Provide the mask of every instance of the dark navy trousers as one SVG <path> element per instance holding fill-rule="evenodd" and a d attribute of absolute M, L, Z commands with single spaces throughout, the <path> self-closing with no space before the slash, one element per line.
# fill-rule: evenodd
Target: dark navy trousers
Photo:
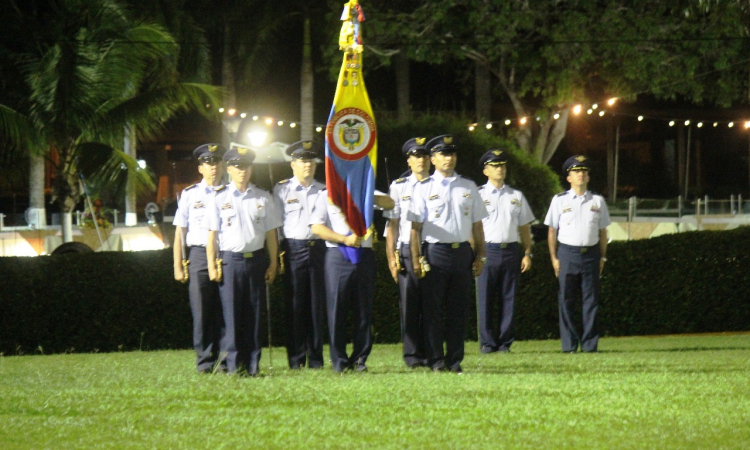
<path fill-rule="evenodd" d="M 329 247 L 326 254 L 325 265 L 326 292 L 328 311 L 328 324 L 330 336 L 330 357 L 333 371 L 341 372 L 358 364 L 364 364 L 372 350 L 373 340 L 371 329 L 375 274 L 375 261 L 372 249 L 363 247 L 359 264 L 353 264 L 346 259 L 337 247 Z M 348 343 L 347 332 L 350 329 L 347 318 L 351 312 L 353 319 L 354 327 L 353 346 L 351 356 L 347 356 L 346 348 Z"/>
<path fill-rule="evenodd" d="M 451 244 L 425 244 L 424 254 L 432 268 L 422 280 L 424 321 L 427 364 L 434 368 L 444 365 L 450 369 L 457 369 L 464 356 L 464 342 L 466 334 L 467 313 L 471 295 L 472 274 L 471 270 L 474 254 L 468 242 L 464 242 L 455 246 Z M 443 342 L 446 342 L 446 352 L 443 351 Z M 447 317 L 443 316 L 444 307 Z"/>
<path fill-rule="evenodd" d="M 599 336 L 597 318 L 597 309 L 600 292 L 600 249 L 598 244 L 590 247 L 578 247 L 570 246 L 560 243 L 556 254 L 560 262 L 558 299 L 559 303 L 559 321 L 562 349 L 565 353 L 577 351 L 580 342 L 581 351 L 588 352 L 597 350 Z M 583 335 L 578 332 L 575 319 L 575 305 L 579 297 L 582 299 L 582 315 Z"/>
<path fill-rule="evenodd" d="M 264 277 L 269 264 L 267 252 L 262 249 L 252 253 L 252 257 L 246 257 L 244 253 L 222 252 L 223 279 L 220 285 L 220 293 L 225 326 L 225 332 L 221 342 L 221 351 L 226 359 L 227 372 L 246 371 L 252 375 L 258 372 L 261 353 L 260 326 L 261 306 L 266 300 L 265 282 Z"/>
<path fill-rule="evenodd" d="M 324 240 L 287 240 L 282 243 L 282 248 L 285 252 L 284 261 L 287 269 L 284 275 L 284 286 L 286 309 L 287 340 L 286 344 L 288 360 L 290 368 L 304 367 L 307 359 L 310 368 L 318 368 L 323 366 L 323 353 L 324 331 L 326 316 L 326 301 L 324 267 L 325 263 L 326 247 Z"/>
<path fill-rule="evenodd" d="M 190 262 L 188 266 L 189 280 L 189 298 L 193 321 L 193 344 L 196 355 L 196 367 L 199 372 L 211 371 L 219 356 L 220 342 L 223 329 L 222 309 L 219 294 L 219 287 L 217 283 L 210 281 L 208 274 L 207 256 L 205 247 L 189 247 L 188 258 Z"/>
<path fill-rule="evenodd" d="M 520 270 L 521 257 L 518 243 L 498 244 L 488 242 L 485 246 L 485 254 L 487 260 L 481 273 L 477 278 L 477 293 L 480 348 L 484 351 L 508 350 L 514 340 L 513 331 L 513 316 L 515 296 Z M 494 317 L 493 313 L 499 298 L 500 302 L 500 310 L 498 316 Z"/>
<path fill-rule="evenodd" d="M 425 352 L 422 310 L 422 297 L 419 280 L 414 273 L 409 244 L 401 243 L 399 252 L 402 266 L 405 270 L 398 274 L 398 281 L 400 296 L 401 334 L 403 345 L 403 359 L 408 366 L 421 365 L 425 363 Z"/>

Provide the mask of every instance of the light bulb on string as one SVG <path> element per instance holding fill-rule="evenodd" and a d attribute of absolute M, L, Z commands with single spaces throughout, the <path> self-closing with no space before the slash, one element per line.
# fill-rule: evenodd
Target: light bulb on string
<path fill-rule="evenodd" d="M 734 126 L 734 122 L 729 122 L 728 125 L 729 128 L 733 128 Z"/>
<path fill-rule="evenodd" d="M 591 108 L 587 110 L 587 114 L 589 114 L 589 115 L 593 113 L 593 108 L 592 110 Z"/>
<path fill-rule="evenodd" d="M 509 125 L 511 124 L 511 120 L 510 119 L 506 119 L 504 123 L 506 124 L 504 125 Z"/>
<path fill-rule="evenodd" d="M 221 109 L 220 107 L 218 111 L 221 113 L 223 113 L 225 110 L 223 107 Z"/>
<path fill-rule="evenodd" d="M 713 125 L 713 127 L 717 127 L 718 126 L 718 122 L 714 122 Z"/>
<path fill-rule="evenodd" d="M 581 110 L 582 112 L 582 107 L 580 104 L 573 106 L 573 113 L 576 115 L 580 114 Z"/>
<path fill-rule="evenodd" d="M 240 117 L 244 119 L 247 115 L 247 114 L 243 112 L 243 113 L 240 114 Z"/>
<path fill-rule="evenodd" d="M 597 105 L 596 103 L 592 105 L 591 108 L 592 110 L 596 110 L 598 107 L 598 103 Z"/>
<path fill-rule="evenodd" d="M 227 111 L 228 115 L 232 116 L 235 115 L 236 111 L 236 109 L 232 108 Z"/>
<path fill-rule="evenodd" d="M 527 121 L 527 118 L 526 117 L 522 117 L 520 120 L 520 124 L 523 125 L 525 125 Z"/>
<path fill-rule="evenodd" d="M 702 128 L 703 126 L 703 122 L 699 122 L 695 125 L 699 128 Z"/>
<path fill-rule="evenodd" d="M 475 130 L 475 126 L 474 125 L 470 125 L 468 128 L 469 131 L 472 132 Z"/>
<path fill-rule="evenodd" d="M 291 127 L 289 128 L 294 128 L 296 127 L 296 123 L 295 122 L 291 122 L 289 126 Z"/>
<path fill-rule="evenodd" d="M 691 120 L 686 120 L 684 123 L 685 126 L 689 126 L 691 122 L 689 121 Z"/>
<path fill-rule="evenodd" d="M 555 120 L 559 119 L 560 115 L 559 113 L 555 113 L 553 117 Z"/>
<path fill-rule="evenodd" d="M 322 127 L 321 126 L 317 126 L 319 127 L 316 127 L 316 132 L 320 132 L 322 131 Z"/>
<path fill-rule="evenodd" d="M 669 122 L 669 126 L 672 127 L 674 126 L 675 122 L 675 120 L 674 122 L 673 120 Z"/>
<path fill-rule="evenodd" d="M 488 129 L 488 130 L 492 129 L 493 126 L 492 123 L 487 123 L 486 125 L 486 129 Z"/>
<path fill-rule="evenodd" d="M 642 116 L 638 116 L 637 120 L 640 122 L 641 121 L 643 121 L 644 117 L 645 116 L 640 115 Z"/>
<path fill-rule="evenodd" d="M 613 106 L 617 100 L 617 99 L 615 96 L 614 98 L 610 98 L 607 102 L 607 103 L 609 106 Z"/>
<path fill-rule="evenodd" d="M 599 116 L 602 117 L 604 116 L 605 112 L 606 111 L 602 110 L 599 112 Z"/>
<path fill-rule="evenodd" d="M 256 115 L 252 117 L 253 122 L 254 121 L 256 121 L 260 118 Z"/>

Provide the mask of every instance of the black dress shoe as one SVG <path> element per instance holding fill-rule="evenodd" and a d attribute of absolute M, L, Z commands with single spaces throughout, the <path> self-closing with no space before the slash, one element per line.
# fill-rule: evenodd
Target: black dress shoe
<path fill-rule="evenodd" d="M 482 354 L 487 354 L 497 352 L 498 350 L 497 348 L 489 346 L 482 346 L 480 350 Z"/>
<path fill-rule="evenodd" d="M 455 364 L 457 365 L 452 366 L 450 370 L 453 373 L 460 374 L 458 375 L 463 374 L 463 372 L 461 367 L 459 364 Z"/>
<path fill-rule="evenodd" d="M 497 351 L 501 353 L 510 353 L 510 349 L 509 348 L 501 347 L 500 349 L 499 347 Z"/>
<path fill-rule="evenodd" d="M 441 362 L 431 367 L 432 371 L 435 372 L 443 372 L 447 370 L 443 362 Z"/>
<path fill-rule="evenodd" d="M 368 370 L 367 366 L 363 363 L 359 363 L 361 364 L 357 364 L 356 368 L 356 372 L 361 373 L 367 372 Z"/>

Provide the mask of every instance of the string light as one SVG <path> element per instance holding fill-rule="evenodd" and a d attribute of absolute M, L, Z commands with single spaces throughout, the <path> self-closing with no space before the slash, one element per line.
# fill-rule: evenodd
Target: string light
<path fill-rule="evenodd" d="M 468 127 L 469 131 L 473 131 L 475 130 L 475 126 L 473 124 Z"/>
<path fill-rule="evenodd" d="M 527 118 L 526 117 L 522 117 L 520 120 L 520 124 L 523 125 L 525 125 L 527 121 Z"/>
<path fill-rule="evenodd" d="M 675 122 L 674 120 L 673 120 L 669 122 L 669 126 L 672 127 L 674 126 Z"/>
<path fill-rule="evenodd" d="M 560 115 L 559 113 L 555 113 L 553 117 L 555 120 L 559 119 Z"/>
<path fill-rule="evenodd" d="M 613 106 L 617 100 L 617 98 L 610 98 L 607 102 L 607 103 L 609 106 Z"/>
<path fill-rule="evenodd" d="M 605 112 L 604 110 L 603 110 L 599 112 L 599 116 L 602 117 L 604 116 Z"/>
<path fill-rule="evenodd" d="M 598 108 L 598 104 L 596 103 L 594 103 L 591 107 L 592 110 L 596 110 Z"/>
<path fill-rule="evenodd" d="M 580 104 L 573 106 L 573 113 L 576 115 L 580 114 L 581 110 L 582 110 L 582 106 Z"/>
<path fill-rule="evenodd" d="M 686 120 L 684 123 L 685 126 L 689 126 L 691 122 L 689 121 L 691 120 Z"/>
<path fill-rule="evenodd" d="M 696 126 L 699 128 L 702 128 L 703 126 L 703 122 L 698 122 Z"/>
<path fill-rule="evenodd" d="M 506 126 L 511 124 L 511 120 L 510 119 L 506 119 L 504 123 Z"/>
<path fill-rule="evenodd" d="M 640 115 L 642 116 L 638 116 L 637 120 L 640 122 L 641 121 L 643 121 L 644 117 L 645 116 Z"/>
<path fill-rule="evenodd" d="M 244 119 L 245 118 L 247 114 L 243 112 L 243 113 L 240 114 L 240 117 Z"/>
<path fill-rule="evenodd" d="M 235 115 L 236 111 L 236 109 L 232 108 L 227 111 L 227 113 L 231 116 Z"/>
<path fill-rule="evenodd" d="M 593 113 L 593 108 L 592 110 L 591 108 L 587 110 L 587 114 L 589 114 L 589 115 Z"/>
<path fill-rule="evenodd" d="M 730 128 L 734 127 L 734 122 L 729 122 L 728 127 Z"/>

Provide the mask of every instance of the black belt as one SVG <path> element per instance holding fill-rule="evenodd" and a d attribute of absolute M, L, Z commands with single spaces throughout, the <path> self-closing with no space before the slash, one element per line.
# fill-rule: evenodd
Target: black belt
<path fill-rule="evenodd" d="M 237 258 L 243 258 L 247 259 L 257 257 L 262 255 L 265 253 L 265 249 L 264 248 L 251 252 L 238 252 L 222 251 L 222 257 L 227 254 L 231 256 Z"/>
<path fill-rule="evenodd" d="M 501 249 L 512 248 L 518 246 L 518 242 L 512 242 L 510 243 L 487 243 L 485 244 L 487 248 L 496 249 Z"/>
<path fill-rule="evenodd" d="M 461 248 L 461 247 L 470 246 L 469 242 L 458 242 L 454 243 L 428 243 L 429 245 L 433 245 L 443 247 L 454 249 Z"/>
<path fill-rule="evenodd" d="M 299 239 L 287 239 L 287 240 L 289 244 L 293 244 L 297 246 L 307 246 L 312 247 L 317 245 L 321 245 L 323 242 L 322 240 L 318 239 L 303 240 Z"/>
<path fill-rule="evenodd" d="M 565 244 L 560 243 L 559 245 L 560 247 L 573 252 L 581 253 L 585 253 L 589 251 L 591 251 L 599 247 L 599 245 L 597 244 L 590 246 L 572 246 Z"/>

